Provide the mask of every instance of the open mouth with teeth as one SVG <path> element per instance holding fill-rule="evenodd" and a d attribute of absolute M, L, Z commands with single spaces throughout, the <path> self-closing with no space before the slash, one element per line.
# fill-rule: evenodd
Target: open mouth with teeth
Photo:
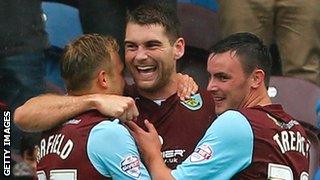
<path fill-rule="evenodd" d="M 157 76 L 157 69 L 158 69 L 156 65 L 137 65 L 136 67 L 135 65 L 136 71 L 135 76 L 136 80 L 149 81 L 154 81 Z"/>
<path fill-rule="evenodd" d="M 216 103 L 220 103 L 226 98 L 220 97 L 214 97 L 215 104 Z"/>
<path fill-rule="evenodd" d="M 156 71 L 156 66 L 137 66 L 137 71 L 140 73 L 151 73 L 155 71 Z"/>

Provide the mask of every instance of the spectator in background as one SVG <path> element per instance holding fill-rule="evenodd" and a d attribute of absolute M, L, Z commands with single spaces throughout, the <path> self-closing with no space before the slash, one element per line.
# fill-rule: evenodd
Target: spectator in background
<path fill-rule="evenodd" d="M 4 101 L 8 106 L 9 109 L 13 109 L 22 104 L 28 99 L 44 92 L 45 88 L 44 75 L 45 77 L 44 56 L 44 51 L 48 46 L 48 39 L 45 31 L 41 7 L 41 0 L 11 0 L 9 1 L 0 1 L 0 81 L 0 99 Z M 19 148 L 19 144 L 18 140 L 22 133 L 14 126 L 12 128 L 12 133 L 15 138 L 12 139 L 12 148 L 17 149 Z"/>
<path fill-rule="evenodd" d="M 259 36 L 268 45 L 274 42 L 277 44 L 279 50 L 282 67 L 282 75 L 302 78 L 310 81 L 320 86 L 320 37 L 317 31 L 316 25 L 319 23 L 320 9 L 320 0 L 309 0 L 305 1 L 297 0 L 284 0 L 280 1 L 266 0 L 236 0 L 217 0 L 219 6 L 218 13 L 220 20 L 222 38 L 237 32 L 251 32 Z"/>

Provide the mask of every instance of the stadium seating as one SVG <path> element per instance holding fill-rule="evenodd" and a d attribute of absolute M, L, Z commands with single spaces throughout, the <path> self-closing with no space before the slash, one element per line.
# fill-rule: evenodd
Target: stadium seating
<path fill-rule="evenodd" d="M 43 15 L 45 22 L 45 27 L 48 34 L 51 47 L 46 51 L 46 74 L 45 78 L 48 91 L 60 93 L 64 92 L 64 84 L 60 76 L 60 71 L 58 61 L 62 52 L 62 50 L 66 44 L 77 37 L 83 33 L 80 21 L 78 9 L 72 6 L 65 4 L 57 2 L 46 2 L 42 2 Z"/>
<path fill-rule="evenodd" d="M 317 86 L 305 80 L 291 77 L 271 76 L 270 83 L 268 93 L 274 103 L 278 103 L 282 104 L 284 109 L 301 123 L 305 129 L 307 133 L 308 138 L 311 144 L 310 151 L 310 159 L 309 178 L 313 177 L 316 170 L 319 166 L 320 154 L 319 129 L 316 128 L 316 114 L 315 105 L 317 100 L 320 96 L 320 88 Z"/>
<path fill-rule="evenodd" d="M 320 97 L 320 88 L 312 83 L 301 79 L 291 77 L 275 76 L 271 76 L 270 83 L 268 92 L 271 99 L 273 103 L 278 103 L 282 104 L 286 112 L 287 112 L 297 119 L 308 123 L 317 128 L 316 121 L 316 112 L 315 108 L 316 102 Z"/>
<path fill-rule="evenodd" d="M 83 33 L 79 16 L 79 12 L 77 8 L 65 4 L 54 2 L 42 2 L 42 7 L 44 15 L 46 30 L 49 36 L 49 40 L 52 46 L 54 46 L 62 48 L 71 40 L 77 37 Z"/>
<path fill-rule="evenodd" d="M 182 37 L 184 37 L 186 41 L 186 44 L 198 48 L 202 49 L 207 50 L 218 40 L 218 18 L 216 12 L 210 10 L 206 8 L 195 5 L 188 3 L 178 3 L 178 15 L 181 25 Z"/>
<path fill-rule="evenodd" d="M 193 77 L 200 87 L 206 88 L 208 78 L 206 68 L 208 54 L 208 50 L 214 43 L 218 41 L 218 25 L 217 16 L 216 12 L 200 6 L 189 3 L 183 3 L 179 2 L 178 5 L 178 16 L 181 23 L 181 27 L 182 35 L 186 42 L 186 50 L 184 55 L 178 62 L 178 72 L 185 73 Z"/>

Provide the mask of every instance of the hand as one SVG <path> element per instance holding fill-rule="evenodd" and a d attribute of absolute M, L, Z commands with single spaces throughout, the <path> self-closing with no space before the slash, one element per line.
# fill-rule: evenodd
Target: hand
<path fill-rule="evenodd" d="M 139 114 L 138 110 L 135 104 L 135 101 L 130 97 L 121 96 L 115 95 L 106 95 L 100 94 L 96 99 L 95 104 L 96 102 L 95 108 L 101 113 L 105 115 L 118 118 L 123 122 L 129 121 L 131 120 L 135 120 Z"/>
<path fill-rule="evenodd" d="M 185 101 L 185 100 L 190 98 L 191 95 L 196 93 L 198 90 L 198 86 L 194 80 L 193 79 L 193 78 L 185 74 L 178 73 L 177 93 L 177 94 L 180 98 L 180 100 Z"/>
<path fill-rule="evenodd" d="M 145 131 L 136 124 L 135 122 L 129 121 L 125 123 L 129 129 L 129 130 L 131 134 L 135 139 L 138 147 L 146 163 L 147 164 L 151 163 L 153 158 L 157 158 L 162 160 L 161 153 L 161 145 L 158 134 L 156 130 L 152 124 L 147 120 L 144 121 L 148 131 Z"/>

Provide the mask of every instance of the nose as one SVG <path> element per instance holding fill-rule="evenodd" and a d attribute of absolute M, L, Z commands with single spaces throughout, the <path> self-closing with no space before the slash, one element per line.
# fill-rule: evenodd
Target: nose
<path fill-rule="evenodd" d="M 217 85 L 214 80 L 214 78 L 210 78 L 210 79 L 207 86 L 207 90 L 210 91 L 217 91 L 218 89 Z"/>
<path fill-rule="evenodd" d="M 141 46 L 138 46 L 136 57 L 136 59 L 141 60 L 147 59 L 147 56 L 146 51 L 144 47 L 140 45 Z"/>

